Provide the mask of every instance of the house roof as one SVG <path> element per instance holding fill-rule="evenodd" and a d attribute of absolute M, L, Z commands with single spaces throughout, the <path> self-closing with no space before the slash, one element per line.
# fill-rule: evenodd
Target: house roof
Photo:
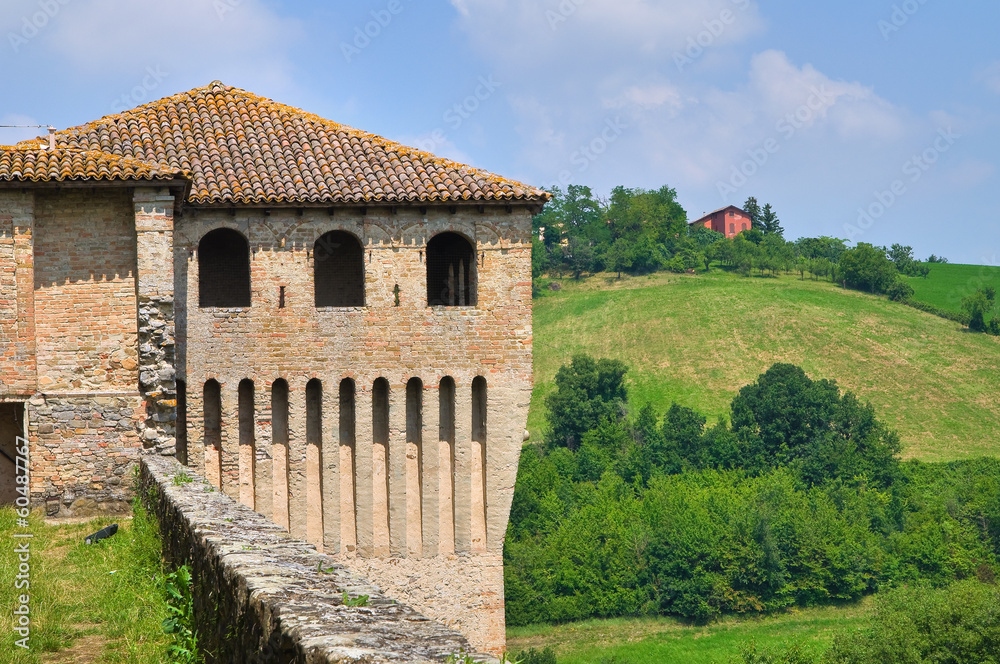
<path fill-rule="evenodd" d="M 143 162 L 151 169 L 188 172 L 192 183 L 188 201 L 197 204 L 280 204 L 456 202 L 517 201 L 544 202 L 551 196 L 544 191 L 465 165 L 453 162 L 217 82 L 54 134 L 57 147 L 101 152 Z M 70 169 L 70 173 L 83 177 L 87 171 Z"/>
<path fill-rule="evenodd" d="M 23 144 L 19 146 L 0 146 L 0 182 L 35 182 L 50 181 L 61 182 L 91 180 L 138 180 L 142 181 L 190 179 L 190 174 L 158 164 L 152 164 L 135 159 L 122 157 L 97 151 L 61 148 L 53 150 Z"/>
<path fill-rule="evenodd" d="M 730 209 L 734 209 L 741 212 L 745 215 L 749 216 L 747 212 L 738 207 L 734 205 L 728 205 L 708 213 L 693 221 L 689 222 L 689 225 L 698 224 L 696 223 L 702 222 L 720 212 L 729 210 Z"/>

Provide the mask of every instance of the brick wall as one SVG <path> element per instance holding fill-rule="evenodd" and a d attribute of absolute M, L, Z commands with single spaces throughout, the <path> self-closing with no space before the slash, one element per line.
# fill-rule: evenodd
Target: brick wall
<path fill-rule="evenodd" d="M 132 197 L 127 189 L 82 189 L 38 193 L 35 206 L 34 269 L 34 297 L 39 389 L 46 393 L 121 390 L 136 391 L 137 382 L 136 303 L 136 243 Z"/>
<path fill-rule="evenodd" d="M 136 310 L 136 243 L 132 193 L 128 188 L 98 188 L 90 189 L 35 190 L 32 242 L 33 269 L 30 282 L 33 304 L 38 389 L 27 401 L 29 439 L 31 443 L 32 495 L 51 514 L 84 516 L 100 511 L 125 509 L 130 498 L 127 474 L 142 447 L 137 428 L 143 420 L 143 405 L 138 390 L 138 360 Z M 19 303 L 28 297 L 19 293 Z"/>
<path fill-rule="evenodd" d="M 34 394 L 36 384 L 32 266 L 33 258 L 31 243 L 34 224 L 34 194 L 18 191 L 0 191 L 0 401 Z"/>
<path fill-rule="evenodd" d="M 220 483 L 223 491 L 271 517 L 286 511 L 274 505 L 271 387 L 279 378 L 289 382 L 289 444 L 286 452 L 290 531 L 334 554 L 354 555 L 341 544 L 342 520 L 357 517 L 357 552 L 363 557 L 421 558 L 423 568 L 445 567 L 448 555 L 461 554 L 468 570 L 483 568 L 500 598 L 486 607 L 475 588 L 463 605 L 481 607 L 489 614 L 468 635 L 475 646 L 493 649 L 503 646 L 502 568 L 495 563 L 502 549 L 531 389 L 530 213 L 522 208 L 463 206 L 453 212 L 447 208 L 372 208 L 362 215 L 358 209 L 288 211 L 198 211 L 175 220 L 179 378 L 187 382 L 187 453 L 192 466 Z M 219 227 L 236 229 L 250 241 L 252 304 L 248 309 L 199 309 L 197 246 L 201 237 Z M 359 238 L 364 248 L 366 307 L 316 310 L 313 302 L 314 241 L 330 230 L 344 230 Z M 458 233 L 475 242 L 478 303 L 476 307 L 427 308 L 426 245 L 431 237 L 445 231 Z M 446 376 L 455 380 L 454 542 L 438 538 L 441 508 L 440 473 L 452 461 L 439 453 L 439 385 Z M 373 456 L 373 384 L 381 377 L 389 383 L 387 496 L 379 496 L 380 461 Z M 356 381 L 356 468 L 341 468 L 339 384 L 347 377 Z M 203 387 L 210 378 L 221 383 L 222 441 L 218 457 L 205 449 Z M 480 449 L 473 440 L 472 383 L 478 375 L 487 379 L 486 471 L 479 470 Z M 421 446 L 407 440 L 406 384 L 413 377 L 423 382 Z M 319 444 L 307 445 L 306 383 L 315 378 L 322 382 L 322 424 Z M 251 436 L 240 432 L 238 410 L 240 382 L 253 381 L 255 409 Z M 412 492 L 422 486 L 420 527 L 414 530 Z M 378 510 L 387 511 L 388 543 L 381 549 Z M 434 618 L 455 619 L 435 614 L 435 602 L 413 604 Z M 342 482 L 352 481 L 355 505 L 341 495 Z M 416 466 L 420 477 L 407 494 L 408 474 Z M 482 500 L 475 493 L 485 494 L 485 534 L 482 530 Z M 413 532 L 422 536 L 414 551 Z"/>

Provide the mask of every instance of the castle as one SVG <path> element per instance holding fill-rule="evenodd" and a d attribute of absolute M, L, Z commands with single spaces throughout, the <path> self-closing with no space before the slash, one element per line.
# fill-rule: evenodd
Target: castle
<path fill-rule="evenodd" d="M 30 441 L 31 501 L 51 515 L 85 515 L 122 508 L 130 497 L 130 469 L 142 453 L 174 455 L 197 475 L 368 577 L 396 598 L 465 633 L 476 647 L 496 650 L 504 640 L 502 550 L 532 386 L 530 250 L 531 218 L 549 198 L 547 193 L 216 83 L 0 151 L 0 498 L 11 499 L 14 438 L 23 435 Z"/>

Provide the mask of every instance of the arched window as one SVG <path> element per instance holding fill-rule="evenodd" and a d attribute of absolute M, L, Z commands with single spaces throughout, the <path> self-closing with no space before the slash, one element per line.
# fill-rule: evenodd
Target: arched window
<path fill-rule="evenodd" d="M 470 242 L 456 233 L 446 232 L 433 237 L 427 244 L 426 262 L 427 272 L 427 298 L 428 306 L 474 306 L 476 302 L 476 265 L 474 248 Z"/>
<path fill-rule="evenodd" d="M 251 303 L 250 268 L 249 244 L 242 234 L 230 229 L 217 229 L 208 233 L 201 239 L 198 249 L 199 281 L 199 307 L 249 307 Z"/>
<path fill-rule="evenodd" d="M 340 307 L 365 306 L 363 249 L 358 239 L 349 233 L 342 231 L 333 231 L 325 234 L 316 241 L 313 254 L 314 264 L 315 307 Z"/>

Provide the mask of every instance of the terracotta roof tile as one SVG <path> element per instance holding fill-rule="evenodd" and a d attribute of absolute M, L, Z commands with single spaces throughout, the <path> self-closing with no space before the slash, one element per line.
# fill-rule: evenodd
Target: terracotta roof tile
<path fill-rule="evenodd" d="M 0 146 L 0 182 L 48 181 L 117 180 L 160 180 L 191 179 L 191 174 L 171 168 L 134 159 L 122 157 L 98 151 L 61 148 L 54 150 L 43 149 L 33 142 L 14 146 Z"/>
<path fill-rule="evenodd" d="M 201 204 L 267 204 L 379 202 L 544 201 L 550 197 L 546 192 L 469 166 L 462 165 L 216 82 L 211 85 L 173 96 L 78 127 L 56 132 L 57 146 L 111 153 L 163 168 L 188 171 L 192 180 L 189 202 Z"/>

